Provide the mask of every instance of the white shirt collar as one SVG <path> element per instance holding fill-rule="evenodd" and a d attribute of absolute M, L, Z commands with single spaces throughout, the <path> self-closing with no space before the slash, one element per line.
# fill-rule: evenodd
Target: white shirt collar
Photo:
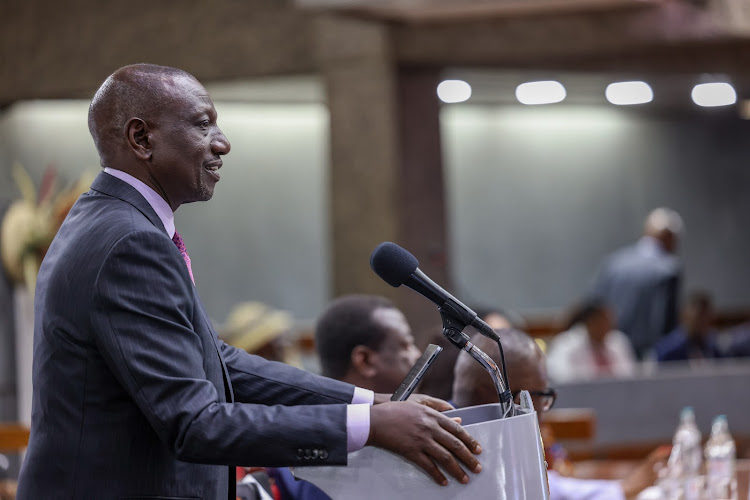
<path fill-rule="evenodd" d="M 127 183 L 137 190 L 146 200 L 154 210 L 162 222 L 170 238 L 174 237 L 175 231 L 174 213 L 168 203 L 157 193 L 154 190 L 138 179 L 127 173 L 110 167 L 105 167 L 103 171 Z"/>

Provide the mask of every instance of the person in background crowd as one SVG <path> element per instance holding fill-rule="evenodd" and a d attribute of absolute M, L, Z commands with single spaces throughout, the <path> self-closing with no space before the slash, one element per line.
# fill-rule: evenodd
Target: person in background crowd
<path fill-rule="evenodd" d="M 726 340 L 725 350 L 723 351 L 727 357 L 750 357 L 750 321 L 746 321 L 730 328 L 723 332 L 723 336 Z"/>
<path fill-rule="evenodd" d="M 516 403 L 519 403 L 518 396 L 521 390 L 529 390 L 539 421 L 543 423 L 544 412 L 550 409 L 555 401 L 556 393 L 548 384 L 544 355 L 535 341 L 523 332 L 515 329 L 498 330 L 505 354 L 508 382 Z M 619 500 L 635 498 L 641 491 L 656 481 L 655 464 L 665 461 L 669 454 L 669 448 L 659 448 L 640 464 L 628 477 L 621 481 L 588 480 L 565 477 L 552 470 L 548 471 L 550 494 L 550 500 Z M 460 352 L 456 365 L 452 399 L 457 408 L 498 402 L 498 395 L 491 379 L 483 367 L 466 353 Z M 470 339 L 474 344 L 494 359 L 499 359 L 499 348 L 495 342 L 477 333 Z"/>
<path fill-rule="evenodd" d="M 366 295 L 346 295 L 332 301 L 318 320 L 315 331 L 315 343 L 323 374 L 332 378 L 354 384 L 360 387 L 383 393 L 393 393 L 421 354 L 415 344 L 408 321 L 391 301 L 383 297 Z M 276 469 L 267 471 L 280 491 L 280 500 L 324 500 L 330 498 L 310 482 L 294 480 L 288 469 Z M 415 394 L 415 398 L 424 397 Z"/>
<path fill-rule="evenodd" d="M 654 353 L 658 362 L 692 360 L 710 358 L 718 358 L 722 356 L 715 339 L 716 333 L 712 326 L 714 316 L 711 296 L 705 291 L 695 291 L 688 296 L 682 312 L 681 324 L 666 337 L 657 343 L 654 349 Z"/>
<path fill-rule="evenodd" d="M 322 372 L 325 376 L 357 385 L 381 393 L 393 393 L 421 354 L 414 341 L 410 327 L 403 313 L 390 301 L 384 297 L 364 295 L 347 295 L 334 300 L 328 306 L 318 321 L 315 330 L 316 351 L 320 359 Z"/>
<path fill-rule="evenodd" d="M 291 315 L 284 311 L 275 310 L 259 302 L 243 302 L 233 308 L 224 324 L 219 328 L 219 337 L 229 345 L 272 361 L 279 361 L 294 366 L 301 367 L 298 356 L 293 353 L 284 336 L 294 324 Z"/>
<path fill-rule="evenodd" d="M 680 286 L 681 264 L 676 254 L 683 223 L 679 213 L 667 208 L 656 208 L 645 219 L 643 237 L 635 244 L 619 250 L 606 259 L 595 283 L 593 296 L 600 297 L 614 308 L 617 328 L 628 336 L 638 356 L 642 358 L 659 340 L 677 326 L 677 309 Z"/>
<path fill-rule="evenodd" d="M 614 329 L 612 310 L 600 299 L 590 299 L 577 306 L 572 313 L 566 331 L 555 336 L 549 344 L 547 352 L 547 365 L 550 379 L 556 383 L 595 379 L 601 377 L 621 377 L 633 375 L 637 366 L 634 351 L 627 337 L 621 332 Z"/>

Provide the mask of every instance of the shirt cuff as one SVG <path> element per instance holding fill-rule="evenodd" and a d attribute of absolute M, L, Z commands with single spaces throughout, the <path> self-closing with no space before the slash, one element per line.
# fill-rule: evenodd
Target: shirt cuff
<path fill-rule="evenodd" d="M 369 390 L 358 387 L 355 386 L 354 393 L 352 399 L 351 404 L 365 404 L 372 405 L 374 401 L 374 392 Z"/>
<path fill-rule="evenodd" d="M 351 452 L 356 451 L 364 447 L 369 436 L 370 426 L 370 410 L 371 404 L 363 403 L 365 404 L 355 404 L 347 405 L 347 452 Z"/>

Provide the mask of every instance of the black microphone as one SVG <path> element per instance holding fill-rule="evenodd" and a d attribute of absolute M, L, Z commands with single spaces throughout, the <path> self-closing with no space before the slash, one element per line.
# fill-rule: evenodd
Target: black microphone
<path fill-rule="evenodd" d="M 499 343 L 499 338 L 495 331 L 472 310 L 454 297 L 433 281 L 418 268 L 419 262 L 412 254 L 396 244 L 391 242 L 384 242 L 376 247 L 371 256 L 370 262 L 372 270 L 382 279 L 394 288 L 404 285 L 419 293 L 437 305 L 440 311 L 465 326 L 469 324 L 483 335 Z"/>

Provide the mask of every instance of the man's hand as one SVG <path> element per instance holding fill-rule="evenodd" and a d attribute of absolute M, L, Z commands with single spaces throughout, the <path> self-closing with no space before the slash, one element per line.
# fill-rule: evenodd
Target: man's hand
<path fill-rule="evenodd" d="M 375 405 L 384 403 L 389 402 L 392 395 L 393 394 L 381 393 L 374 393 L 374 397 L 373 404 Z"/>
<path fill-rule="evenodd" d="M 430 407 L 438 411 L 446 411 L 455 409 L 451 404 L 444 400 L 423 394 L 414 393 L 409 396 L 408 401 L 414 402 L 423 405 Z M 380 404 L 390 401 L 391 395 L 382 393 L 375 393 L 373 404 Z"/>
<path fill-rule="evenodd" d="M 481 472 L 481 465 L 474 455 L 481 453 L 481 447 L 458 423 L 427 406 L 410 402 L 389 402 L 372 406 L 370 412 L 370 432 L 367 443 L 396 453 L 420 467 L 440 485 L 447 485 L 448 481 L 438 465 L 462 483 L 467 483 L 469 478 L 459 462 L 475 473 Z"/>

